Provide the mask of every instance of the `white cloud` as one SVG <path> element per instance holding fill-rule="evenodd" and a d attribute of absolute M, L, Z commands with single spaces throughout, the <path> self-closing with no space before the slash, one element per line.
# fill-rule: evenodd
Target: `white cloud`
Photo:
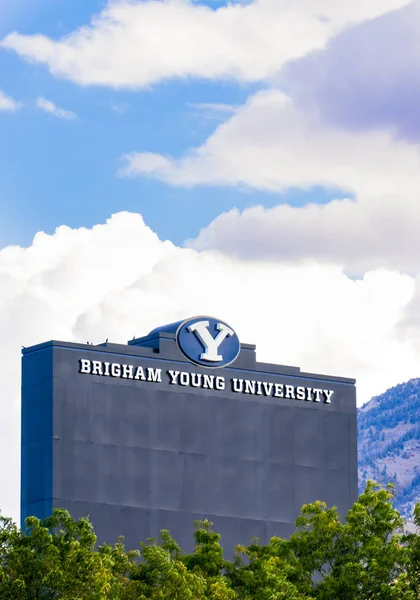
<path fill-rule="evenodd" d="M 125 114 L 125 109 L 118 105 L 114 105 L 116 104 L 112 105 L 112 110 L 120 114 Z"/>
<path fill-rule="evenodd" d="M 174 159 L 151 153 L 135 153 L 128 155 L 125 175 L 144 174 L 160 179 L 174 185 L 187 186 L 203 184 L 226 185 L 246 185 L 256 188 L 274 191 L 281 191 L 294 186 L 305 188 L 318 185 L 336 189 L 340 188 L 350 192 L 381 193 L 403 192 L 413 189 L 413 185 L 420 183 L 420 159 L 418 148 L 403 141 L 396 141 L 387 131 L 365 132 L 346 132 L 327 127 L 296 109 L 290 98 L 280 91 L 268 90 L 255 95 L 225 123 L 219 126 L 202 146 L 189 152 L 185 157 Z"/>
<path fill-rule="evenodd" d="M 36 106 L 45 112 L 53 115 L 56 117 L 69 120 L 77 118 L 77 114 L 71 111 L 59 108 L 52 102 L 42 97 L 38 97 L 36 102 Z"/>
<path fill-rule="evenodd" d="M 420 246 L 419 242 L 420 214 L 417 196 L 404 197 L 392 195 L 373 197 L 359 197 L 357 201 L 346 199 L 332 201 L 324 205 L 309 204 L 302 207 L 281 205 L 268 209 L 261 206 L 256 206 L 240 212 L 234 209 L 217 217 L 210 225 L 202 229 L 198 237 L 188 242 L 188 246 L 200 250 L 216 249 L 231 256 L 269 260 L 304 260 L 309 258 L 342 266 L 350 273 L 359 274 L 381 266 L 415 274 L 420 263 Z"/>
<path fill-rule="evenodd" d="M 420 156 L 418 146 L 395 138 L 385 130 L 362 132 L 340 131 L 305 114 L 295 107 L 291 99 L 280 91 L 265 91 L 257 94 L 223 124 L 219 126 L 204 144 L 178 159 L 151 153 L 134 153 L 126 157 L 125 175 L 147 175 L 177 186 L 212 185 L 243 185 L 278 193 L 292 187 L 307 189 L 309 203 L 311 198 L 310 187 L 317 186 L 342 191 L 335 201 L 324 206 L 308 205 L 301 207 L 280 206 L 267 210 L 261 207 L 250 208 L 241 215 L 235 210 L 218 218 L 201 232 L 193 247 L 200 249 L 218 249 L 233 255 L 250 257 L 302 259 L 309 257 L 337 263 L 354 272 L 362 272 L 379 266 L 415 271 L 420 259 L 418 232 L 420 228 L 420 212 L 418 208 L 418 194 L 420 190 Z"/>
<path fill-rule="evenodd" d="M 198 119 L 200 122 L 205 121 L 222 122 L 226 119 L 227 115 L 232 115 L 241 107 L 223 103 L 187 103 L 186 106 L 190 109 L 192 109 L 190 114 Z"/>
<path fill-rule="evenodd" d="M 188 107 L 193 109 L 202 117 L 206 119 L 220 119 L 224 117 L 228 114 L 234 114 L 239 107 L 228 104 L 222 103 L 187 103 Z"/>
<path fill-rule="evenodd" d="M 322 48 L 330 37 L 349 24 L 361 22 L 408 4 L 409 0 L 355 0 L 345 3 L 329 0 L 258 0 L 250 3 L 236 3 L 214 9 L 185 0 L 114 0 L 88 24 L 57 41 L 44 35 L 24 35 L 13 32 L 0 43 L 5 48 L 12 49 L 25 59 L 46 64 L 54 75 L 67 78 L 82 85 L 96 84 L 117 87 L 142 87 L 173 77 L 228 78 L 243 81 L 260 81 L 272 77 L 287 60 L 299 57 L 316 48 Z"/>
<path fill-rule="evenodd" d="M 281 83 L 286 86 L 292 96 L 306 112 L 315 110 L 327 122 L 346 129 L 366 130 L 383 127 L 388 127 L 396 131 L 399 137 L 420 141 L 420 118 L 418 108 L 420 101 L 420 81 L 418 75 L 418 66 L 420 59 L 420 38 L 419 34 L 420 12 L 420 0 L 416 0 L 402 9 L 347 30 L 330 41 L 325 50 L 314 52 L 307 56 L 286 65 L 280 76 Z"/>
<path fill-rule="evenodd" d="M 0 111 L 2 110 L 9 111 L 13 111 L 17 110 L 21 107 L 21 103 L 18 102 L 12 98 L 5 95 L 0 89 Z"/>
<path fill-rule="evenodd" d="M 232 105 L 221 103 L 189 103 L 186 105 L 200 111 L 211 111 L 223 113 L 234 113 L 238 107 Z"/>
<path fill-rule="evenodd" d="M 314 262 L 262 261 L 229 258 L 215 252 L 197 252 L 160 241 L 137 214 L 119 213 L 103 225 L 98 225 L 91 230 L 60 227 L 54 235 L 38 234 L 29 248 L 7 247 L 0 251 L 0 398 L 2 418 L 0 422 L 0 452 L 9 459 L 0 464 L 0 506 L 5 514 L 18 516 L 20 353 L 22 343 L 27 346 L 50 339 L 102 342 L 105 338 L 124 343 L 135 335 L 145 334 L 155 326 L 195 314 L 210 313 L 225 319 L 236 328 L 243 342 L 257 343 L 258 360 L 297 365 L 303 369 L 357 377 L 360 403 L 391 385 L 419 374 L 420 350 L 413 345 L 409 330 L 400 335 L 399 325 L 416 296 L 416 282 L 414 278 L 391 271 L 377 270 L 367 273 L 362 280 L 354 281 L 344 275 L 339 267 Z"/>

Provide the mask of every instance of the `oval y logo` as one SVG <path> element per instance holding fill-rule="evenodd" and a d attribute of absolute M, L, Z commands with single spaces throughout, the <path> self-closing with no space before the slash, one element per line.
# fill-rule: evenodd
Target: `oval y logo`
<path fill-rule="evenodd" d="M 232 328 L 225 323 L 217 319 L 210 317 L 195 317 L 185 321 L 179 326 L 176 336 L 178 346 L 184 355 L 191 361 L 196 364 L 208 367 L 220 367 L 225 366 L 233 362 L 237 357 L 240 351 L 240 343 L 237 335 Z"/>

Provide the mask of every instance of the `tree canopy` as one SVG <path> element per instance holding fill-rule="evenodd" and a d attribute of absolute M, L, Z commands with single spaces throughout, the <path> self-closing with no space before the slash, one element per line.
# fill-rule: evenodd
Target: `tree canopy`
<path fill-rule="evenodd" d="M 34 517 L 26 519 L 26 530 L 21 530 L 8 518 L 0 517 L 0 600 L 336 600 L 420 600 L 420 503 L 416 507 L 414 515 L 417 533 L 405 533 L 403 520 L 392 504 L 394 492 L 392 486 L 384 487 L 369 481 L 365 490 L 350 510 L 345 521 L 341 521 L 336 509 L 320 501 L 303 506 L 296 523 L 296 530 L 289 539 L 272 538 L 266 546 L 255 540 L 247 546 L 238 546 L 234 557 L 231 561 L 224 557 L 220 536 L 208 521 L 196 523 L 194 552 L 185 554 L 168 531 L 162 531 L 160 539 L 139 544 L 139 550 L 127 551 L 121 538 L 113 545 L 97 546 L 93 526 L 86 517 L 75 522 L 65 510 L 55 510 L 52 516 L 42 521 Z"/>

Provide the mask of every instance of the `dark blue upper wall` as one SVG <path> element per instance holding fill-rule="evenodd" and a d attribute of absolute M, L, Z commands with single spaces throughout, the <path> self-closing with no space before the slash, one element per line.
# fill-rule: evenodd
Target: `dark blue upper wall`
<path fill-rule="evenodd" d="M 21 517 L 22 525 L 27 516 L 35 514 L 41 518 L 51 514 L 52 506 L 52 442 L 53 362 L 53 350 L 51 345 L 47 345 L 39 351 L 26 354 L 24 349 L 24 356 L 22 362 L 22 399 L 21 422 Z"/>

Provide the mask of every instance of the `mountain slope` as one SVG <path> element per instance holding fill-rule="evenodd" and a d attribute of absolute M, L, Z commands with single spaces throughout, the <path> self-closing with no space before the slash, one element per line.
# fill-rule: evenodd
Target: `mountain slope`
<path fill-rule="evenodd" d="M 406 383 L 398 385 L 388 390 L 382 395 L 374 397 L 358 411 L 359 490 L 363 489 L 367 480 L 372 479 L 381 483 L 395 482 L 397 490 L 395 506 L 405 518 L 411 518 L 413 505 L 420 500 L 420 379 L 412 379 Z"/>

